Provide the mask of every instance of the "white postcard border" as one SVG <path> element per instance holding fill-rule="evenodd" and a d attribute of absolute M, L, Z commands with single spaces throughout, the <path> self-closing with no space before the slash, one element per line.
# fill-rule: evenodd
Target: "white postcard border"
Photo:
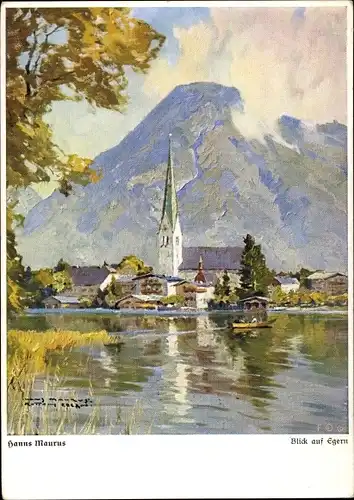
<path fill-rule="evenodd" d="M 2 492 L 5 499 L 114 498 L 311 498 L 351 497 L 354 493 L 353 474 L 354 467 L 353 450 L 353 201 L 353 60 L 352 56 L 353 40 L 352 3 L 348 1 L 308 2 L 295 1 L 227 2 L 222 1 L 196 2 L 163 2 L 159 1 L 113 2 L 4 2 L 1 11 L 1 158 L 1 334 L 2 438 Z M 103 6 L 148 7 L 185 7 L 189 6 L 226 7 L 347 7 L 348 57 L 348 181 L 349 329 L 349 384 L 349 435 L 303 435 L 307 440 L 323 438 L 324 444 L 320 446 L 307 444 L 291 445 L 291 439 L 300 436 L 294 435 L 123 436 L 28 436 L 17 437 L 7 436 L 6 425 L 6 195 L 5 168 L 6 149 L 5 138 L 5 74 L 4 67 L 6 56 L 4 40 L 5 8 L 46 6 L 50 7 Z M 7 447 L 10 439 L 33 442 L 37 439 L 66 441 L 64 447 L 29 446 L 17 449 Z M 350 440 L 348 445 L 327 443 L 329 438 Z"/>

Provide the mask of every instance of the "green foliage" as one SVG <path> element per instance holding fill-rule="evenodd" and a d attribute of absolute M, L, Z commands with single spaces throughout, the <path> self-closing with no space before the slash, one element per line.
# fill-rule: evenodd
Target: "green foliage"
<path fill-rule="evenodd" d="M 344 306 L 348 304 L 348 295 L 344 294 L 339 296 L 330 296 L 324 292 L 312 291 L 301 287 L 298 291 L 290 291 L 288 294 L 282 291 L 280 286 L 273 288 L 270 298 L 272 303 L 278 306 L 285 306 L 289 307 L 302 306 L 320 306 L 324 305 L 333 306 Z"/>
<path fill-rule="evenodd" d="M 240 298 L 238 291 L 239 290 L 235 287 L 233 291 L 231 291 L 229 298 L 230 303 L 237 303 L 237 302 Z"/>
<path fill-rule="evenodd" d="M 38 286 L 42 288 L 50 286 L 53 284 L 53 272 L 51 269 L 47 268 L 43 268 L 33 273 L 35 282 L 37 282 Z"/>
<path fill-rule="evenodd" d="M 251 252 L 255 245 L 255 240 L 251 235 L 247 234 L 246 238 L 244 238 L 244 244 L 245 244 L 241 260 L 241 288 L 246 291 L 247 290 L 253 290 L 254 288 L 252 268 L 252 256 Z"/>
<path fill-rule="evenodd" d="M 277 305 L 278 306 L 283 306 L 287 303 L 288 296 L 283 290 L 282 292 L 281 286 L 276 286 L 272 291 L 270 297 L 271 302 Z"/>
<path fill-rule="evenodd" d="M 230 282 L 230 278 L 226 269 L 224 272 L 222 278 L 222 292 L 224 297 L 229 297 L 231 292 Z"/>
<path fill-rule="evenodd" d="M 143 261 L 134 255 L 130 255 L 124 257 L 121 261 L 117 267 L 117 270 L 124 274 L 129 274 L 142 275 L 150 273 L 153 271 L 153 267 L 145 265 Z"/>
<path fill-rule="evenodd" d="M 230 277 L 226 269 L 224 271 L 222 276 L 220 280 L 219 278 L 217 281 L 214 288 L 214 294 L 216 302 L 222 301 L 232 303 L 237 302 L 239 295 L 238 291 L 236 287 L 232 290 L 230 283 Z"/>
<path fill-rule="evenodd" d="M 110 308 L 114 307 L 117 301 L 118 300 L 116 296 L 110 292 L 108 292 L 105 296 L 104 300 L 104 304 Z"/>
<path fill-rule="evenodd" d="M 40 288 L 52 287 L 55 293 L 60 293 L 64 291 L 72 288 L 72 280 L 70 275 L 68 271 L 66 270 L 55 272 L 54 273 L 52 269 L 46 268 L 33 272 L 33 278 L 32 283 L 35 283 Z"/>
<path fill-rule="evenodd" d="M 70 269 L 70 264 L 66 262 L 61 258 L 58 262 L 54 269 L 54 272 L 69 271 Z"/>
<path fill-rule="evenodd" d="M 183 305 L 184 303 L 184 297 L 181 295 L 170 295 L 172 296 L 164 297 L 160 300 L 163 304 L 168 305 L 168 304 L 175 305 Z"/>
<path fill-rule="evenodd" d="M 150 64 L 157 56 L 166 38 L 148 24 L 130 16 L 130 9 L 101 7 L 89 8 L 38 8 L 24 7 L 6 9 L 6 147 L 7 151 L 6 166 L 6 184 L 9 191 L 56 179 L 63 194 L 69 195 L 74 183 L 85 184 L 100 180 L 100 172 L 91 168 L 92 160 L 74 155 L 66 155 L 55 143 L 51 129 L 46 120 L 46 115 L 51 111 L 54 101 L 85 101 L 98 108 L 123 111 L 128 101 L 126 90 L 128 83 L 127 70 L 144 73 L 149 69 Z M 8 299 L 9 312 L 19 311 L 26 303 L 21 257 L 17 254 L 14 227 L 19 221 L 14 212 L 15 203 L 8 197 L 7 245 Z"/>
<path fill-rule="evenodd" d="M 54 101 L 86 101 L 95 107 L 123 111 L 128 99 L 125 91 L 128 84 L 126 73 L 128 68 L 144 74 L 158 54 L 165 38 L 145 23 L 130 16 L 130 8 L 99 8 L 19 8 L 7 9 L 6 66 L 7 92 L 6 96 L 7 140 L 7 183 L 12 186 L 21 187 L 37 182 L 48 181 L 55 172 L 65 194 L 69 194 L 72 183 L 84 183 L 98 180 L 97 172 L 90 169 L 91 160 L 72 155 L 65 155 L 53 141 L 52 131 L 45 121 L 45 116 L 51 109 Z M 22 65 L 19 59 L 21 55 L 25 60 Z"/>
<path fill-rule="evenodd" d="M 305 268 L 301 268 L 300 271 L 299 271 L 295 273 L 289 273 L 290 276 L 298 279 L 301 287 L 307 287 L 308 283 L 307 277 L 314 272 L 310 270 Z M 285 273 L 284 273 L 285 275 L 287 274 Z"/>
<path fill-rule="evenodd" d="M 68 271 L 67 270 L 63 270 L 63 271 L 54 272 L 53 275 L 53 279 L 52 283 L 54 290 L 58 293 L 71 289 L 73 284 L 71 277 Z"/>
<path fill-rule="evenodd" d="M 326 304 L 336 306 L 348 306 L 348 295 L 347 293 L 336 296 L 331 296 L 327 297 L 326 302 Z"/>
<path fill-rule="evenodd" d="M 87 297 L 81 297 L 79 300 L 81 306 L 85 308 L 90 308 L 94 306 L 95 300 L 91 299 Z"/>
<path fill-rule="evenodd" d="M 7 311 L 9 315 L 17 314 L 25 305 L 26 297 L 26 293 L 24 285 L 24 268 L 22 264 L 22 258 L 18 253 L 16 247 L 15 229 L 16 225 L 22 223 L 22 219 L 13 212 L 15 204 L 8 202 L 8 206 L 6 214 L 6 228 L 7 250 Z"/>
<path fill-rule="evenodd" d="M 218 278 L 214 288 L 214 294 L 216 298 L 221 298 L 223 295 L 223 288 L 220 279 Z"/>
<path fill-rule="evenodd" d="M 116 279 L 113 275 L 110 283 L 107 288 L 108 293 L 110 293 L 119 299 L 120 298 L 123 296 L 121 284 Z"/>
<path fill-rule="evenodd" d="M 116 280 L 115 276 L 112 276 L 111 282 L 109 284 L 106 288 L 101 295 L 102 295 L 103 301 L 104 304 L 109 307 L 114 307 L 116 303 L 119 299 L 123 297 L 123 292 L 121 284 Z"/>
<path fill-rule="evenodd" d="M 29 306 L 40 306 L 48 291 L 53 294 L 61 293 L 72 288 L 72 278 L 67 270 L 56 272 L 49 268 L 44 268 L 33 272 L 29 267 L 27 267 L 21 280 L 22 282 L 21 297 L 22 303 L 22 307 Z"/>
<path fill-rule="evenodd" d="M 261 245 L 255 245 L 255 239 L 248 233 L 244 240 L 245 245 L 241 260 L 241 289 L 244 296 L 256 293 L 264 295 L 268 295 L 268 287 L 274 278 L 275 272 L 268 269 L 265 258 L 261 250 Z"/>

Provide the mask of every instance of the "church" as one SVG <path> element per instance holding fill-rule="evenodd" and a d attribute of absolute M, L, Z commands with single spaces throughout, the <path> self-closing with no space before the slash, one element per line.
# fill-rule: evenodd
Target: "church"
<path fill-rule="evenodd" d="M 237 285 L 239 281 L 238 276 L 243 248 L 239 247 L 183 247 L 183 236 L 180 222 L 180 218 L 177 195 L 175 184 L 173 163 L 171 152 L 171 139 L 169 144 L 167 170 L 161 218 L 158 233 L 158 272 L 163 275 L 168 276 L 179 277 L 186 280 L 195 281 L 198 276 L 198 281 L 208 284 L 215 284 L 217 280 L 223 273 L 225 269 L 228 271 L 232 284 Z"/>

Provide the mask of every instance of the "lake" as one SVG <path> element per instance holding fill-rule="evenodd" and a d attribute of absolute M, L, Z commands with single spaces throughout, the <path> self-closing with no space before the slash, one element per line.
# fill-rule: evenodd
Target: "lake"
<path fill-rule="evenodd" d="M 90 396 L 99 412 L 95 433 L 120 433 L 128 426 L 132 434 L 159 434 L 336 433 L 348 433 L 348 317 L 344 315 L 280 314 L 274 315 L 277 319 L 272 329 L 254 331 L 252 337 L 238 338 L 226 326 L 235 315 L 213 313 L 190 317 L 171 317 L 75 313 L 68 311 L 64 314 L 43 313 L 20 317 L 12 321 L 8 328 L 27 329 L 43 331 L 54 328 L 86 332 L 104 329 L 122 336 L 123 342 L 120 346 L 82 347 L 50 354 L 48 362 L 52 366 L 61 366 L 55 395 L 74 394 L 82 398 Z M 75 426 L 66 428 L 66 432 L 75 432 L 86 421 L 91 407 L 75 410 Z M 44 380 L 37 376 L 34 396 L 40 395 Z"/>

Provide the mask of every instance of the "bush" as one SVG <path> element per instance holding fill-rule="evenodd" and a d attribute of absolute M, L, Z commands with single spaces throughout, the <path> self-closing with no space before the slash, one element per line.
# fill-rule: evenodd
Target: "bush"
<path fill-rule="evenodd" d="M 174 305 L 183 305 L 184 303 L 184 297 L 180 295 L 170 295 L 172 296 L 165 297 L 161 299 L 162 304 L 167 305 L 169 304 Z"/>
<path fill-rule="evenodd" d="M 300 289 L 296 292 L 292 291 L 288 294 L 282 291 L 280 286 L 273 289 L 271 296 L 271 303 L 277 306 L 286 306 L 291 307 L 303 305 L 304 306 L 321 306 L 325 305 L 330 306 L 344 306 L 348 304 L 348 294 L 344 294 L 337 296 L 330 296 L 323 292 L 307 290 L 308 289 Z"/>

